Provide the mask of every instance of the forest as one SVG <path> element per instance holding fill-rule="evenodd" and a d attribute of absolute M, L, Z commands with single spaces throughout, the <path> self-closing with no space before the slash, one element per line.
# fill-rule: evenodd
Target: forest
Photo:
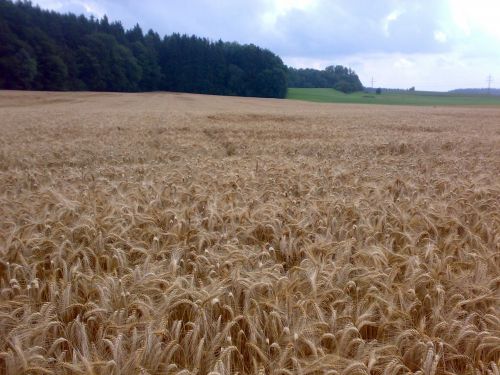
<path fill-rule="evenodd" d="M 363 86 L 354 70 L 338 65 L 336 66 L 327 66 L 324 70 L 310 69 L 302 69 L 288 68 L 288 72 L 287 76 L 288 80 L 288 86 L 295 88 L 332 88 L 345 93 L 350 93 L 363 90 Z"/>
<path fill-rule="evenodd" d="M 355 72 L 341 66 L 329 67 L 322 71 L 310 69 L 296 69 L 287 67 L 279 56 L 270 51 L 252 44 L 244 45 L 234 42 L 212 41 L 203 37 L 183 35 L 176 33 L 162 37 L 152 29 L 144 33 L 139 25 L 126 30 L 120 22 L 112 22 L 105 16 L 101 19 L 81 15 L 65 14 L 44 10 L 28 1 L 18 1 L 0 0 L 0 88 L 24 90 L 141 92 L 152 91 L 168 91 L 209 94 L 285 98 L 288 87 L 330 87 L 349 93 L 363 88 Z"/>

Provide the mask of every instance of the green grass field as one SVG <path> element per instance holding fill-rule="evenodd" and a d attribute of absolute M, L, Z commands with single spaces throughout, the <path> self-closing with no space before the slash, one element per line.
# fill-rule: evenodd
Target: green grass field
<path fill-rule="evenodd" d="M 314 102 L 337 103 L 381 104 L 398 105 L 411 105 L 434 106 L 438 105 L 449 106 L 453 105 L 500 106 L 500 97 L 496 96 L 476 95 L 466 95 L 435 92 L 422 92 L 424 91 L 393 93 L 383 92 L 379 95 L 361 92 L 346 94 L 333 89 L 323 88 L 290 88 L 288 91 L 287 99 L 310 101 Z"/>

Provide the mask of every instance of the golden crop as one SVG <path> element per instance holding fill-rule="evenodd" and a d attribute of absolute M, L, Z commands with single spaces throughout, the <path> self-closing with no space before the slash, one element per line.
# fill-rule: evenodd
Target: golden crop
<path fill-rule="evenodd" d="M 229 98 L 178 94 L 0 93 L 0 374 L 374 374 L 500 374 L 500 108 L 453 108 L 328 105 L 276 100 Z"/>

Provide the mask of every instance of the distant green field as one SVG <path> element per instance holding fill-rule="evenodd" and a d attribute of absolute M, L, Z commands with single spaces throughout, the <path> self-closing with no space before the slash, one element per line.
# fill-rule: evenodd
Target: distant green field
<path fill-rule="evenodd" d="M 287 99 L 302 100 L 306 101 L 332 103 L 349 103 L 372 104 L 407 105 L 417 105 L 428 106 L 441 105 L 445 106 L 458 105 L 495 105 L 500 106 L 500 97 L 496 96 L 476 95 L 467 95 L 433 92 L 422 92 L 424 91 L 410 92 L 392 93 L 384 92 L 380 95 L 361 92 L 350 94 L 345 94 L 334 89 L 322 88 L 290 88 L 288 91 Z"/>

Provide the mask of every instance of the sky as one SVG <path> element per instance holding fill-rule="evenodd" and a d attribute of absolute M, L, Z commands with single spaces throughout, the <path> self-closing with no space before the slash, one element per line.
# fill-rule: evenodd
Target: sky
<path fill-rule="evenodd" d="M 408 88 L 415 86 L 417 90 L 445 91 L 456 88 L 487 87 L 488 76 L 492 77 L 492 87 L 500 87 L 500 0 L 181 0 L 37 0 L 32 2 L 46 9 L 101 17 L 106 14 L 110 20 L 120 20 L 127 29 L 138 23 L 145 31 L 152 29 L 163 35 L 178 32 L 219 40 L 252 43 L 271 50 L 280 56 L 287 65 L 302 68 L 321 68 L 338 64 L 350 67 L 357 72 L 364 86 L 375 87 Z"/>

